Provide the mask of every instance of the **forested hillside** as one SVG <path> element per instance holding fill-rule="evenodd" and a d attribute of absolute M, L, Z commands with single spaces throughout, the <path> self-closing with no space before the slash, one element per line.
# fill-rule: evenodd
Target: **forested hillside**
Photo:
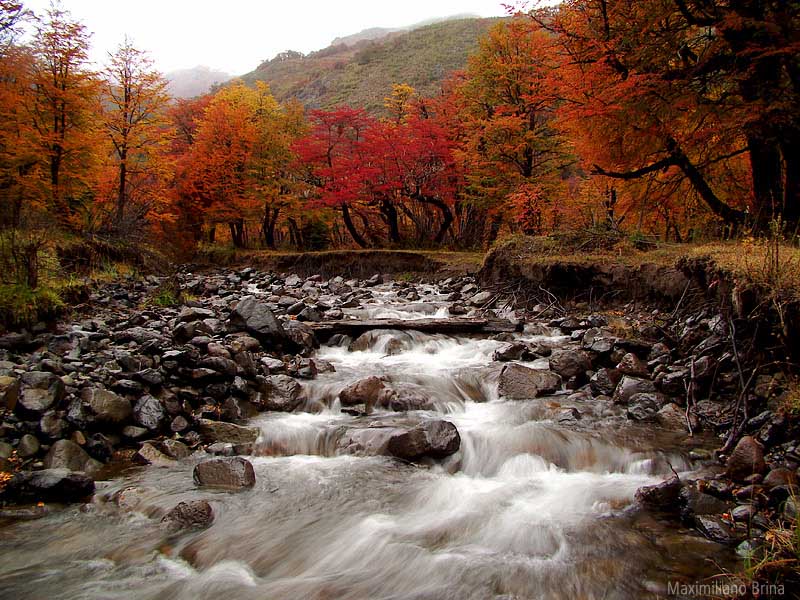
<path fill-rule="evenodd" d="M 294 97 L 309 108 L 330 108 L 343 104 L 365 108 L 371 112 L 382 111 L 384 100 L 393 83 L 404 83 L 412 86 L 423 95 L 433 95 L 439 91 L 443 79 L 452 71 L 462 69 L 466 66 L 468 56 L 476 50 L 480 39 L 497 20 L 470 18 L 437 23 L 407 32 L 387 33 L 382 39 L 360 41 L 353 44 L 338 44 L 305 56 L 296 52 L 286 52 L 262 64 L 254 71 L 243 76 L 245 82 L 265 81 L 269 84 L 274 95 L 280 102 Z"/>

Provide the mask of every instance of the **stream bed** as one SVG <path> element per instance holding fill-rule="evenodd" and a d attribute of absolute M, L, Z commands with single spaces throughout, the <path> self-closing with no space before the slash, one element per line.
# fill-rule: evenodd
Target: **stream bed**
<path fill-rule="evenodd" d="M 339 339 L 318 349 L 311 358 L 334 368 L 304 383 L 305 407 L 292 413 L 261 413 L 247 424 L 262 431 L 250 457 L 257 480 L 254 488 L 238 492 L 198 488 L 192 480 L 193 467 L 206 455 L 200 452 L 170 466 L 129 467 L 109 481 L 99 481 L 93 504 L 54 509 L 41 520 L 12 522 L 0 528 L 0 598 L 316 600 L 631 599 L 666 597 L 673 582 L 694 582 L 732 566 L 730 550 L 635 506 L 635 490 L 700 467 L 689 459 L 690 449 L 714 447 L 717 440 L 668 429 L 627 419 L 624 408 L 565 390 L 530 400 L 507 400 L 498 394 L 499 363 L 492 356 L 505 342 L 478 335 L 455 336 L 391 330 L 376 332 L 355 349 Z M 371 452 L 392 428 L 437 419 L 452 422 L 460 433 L 460 450 L 444 459 L 418 464 Z M 422 289 L 422 300 L 409 303 L 393 294 L 391 286 L 376 286 L 370 301 L 346 310 L 345 317 L 365 319 L 447 318 L 448 301 L 433 288 Z M 368 376 L 379 376 L 398 394 L 427 399 L 423 409 L 397 412 L 381 407 L 366 415 L 343 409 L 337 396 L 344 387 Z M 206 530 L 175 533 L 161 527 L 160 518 L 180 501 L 207 500 L 214 509 L 214 523 Z M 514 340 L 557 348 L 571 344 L 570 337 L 541 325 L 513 335 Z M 547 359 L 516 362 L 533 368 L 547 368 Z"/>

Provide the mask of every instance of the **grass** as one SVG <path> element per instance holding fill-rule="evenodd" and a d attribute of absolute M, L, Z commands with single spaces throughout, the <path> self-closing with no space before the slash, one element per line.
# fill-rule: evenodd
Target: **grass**
<path fill-rule="evenodd" d="M 62 314 L 66 307 L 58 290 L 51 287 L 39 287 L 33 290 L 23 284 L 0 285 L 0 323 L 8 327 L 25 327 L 40 321 L 54 318 Z"/>
<path fill-rule="evenodd" d="M 511 254 L 512 258 L 530 263 L 546 264 L 555 262 L 582 265 L 615 263 L 630 266 L 653 264 L 672 267 L 681 259 L 709 259 L 721 270 L 726 272 L 742 282 L 764 288 L 781 301 L 800 301 L 800 248 L 796 247 L 773 238 L 760 239 L 750 238 L 734 241 L 719 241 L 688 244 L 647 243 L 653 249 L 641 250 L 641 241 L 623 236 L 611 236 L 600 233 L 585 232 L 574 235 L 559 235 L 533 238 L 520 236 L 505 239 L 497 245 L 503 252 Z"/>

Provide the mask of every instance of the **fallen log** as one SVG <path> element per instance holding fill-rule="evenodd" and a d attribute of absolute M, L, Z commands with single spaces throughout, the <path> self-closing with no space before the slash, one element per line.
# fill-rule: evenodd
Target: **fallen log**
<path fill-rule="evenodd" d="M 413 330 L 428 333 L 459 334 L 511 332 L 519 330 L 519 326 L 509 321 L 491 320 L 480 318 L 449 318 L 447 319 L 419 319 L 411 320 L 389 319 L 353 320 L 344 320 L 317 322 L 308 323 L 320 342 L 324 342 L 331 337 L 338 334 L 347 335 L 354 338 L 368 331 L 375 330 Z"/>

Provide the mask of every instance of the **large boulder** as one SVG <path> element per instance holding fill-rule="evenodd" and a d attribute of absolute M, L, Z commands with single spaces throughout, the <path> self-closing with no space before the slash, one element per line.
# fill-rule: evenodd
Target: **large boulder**
<path fill-rule="evenodd" d="M 339 394 L 339 400 L 343 406 L 353 406 L 364 404 L 369 408 L 379 404 L 389 391 L 382 380 L 374 375 L 369 377 L 359 380 L 345 387 Z"/>
<path fill-rule="evenodd" d="M 671 512 L 678 513 L 681 507 L 680 500 L 680 495 L 683 485 L 677 476 L 655 485 L 642 487 L 638 489 L 635 495 L 636 501 L 648 509 L 665 512 Z"/>
<path fill-rule="evenodd" d="M 79 502 L 83 501 L 94 493 L 95 487 L 93 480 L 84 473 L 74 472 L 67 469 L 47 469 L 38 471 L 24 471 L 16 474 L 9 482 L 3 494 L 5 498 L 18 502 L 23 501 L 46 501 L 66 503 Z"/>
<path fill-rule="evenodd" d="M 22 384 L 16 410 L 25 416 L 38 416 L 56 406 L 62 401 L 65 395 L 65 386 L 62 380 L 52 373 L 46 372 L 35 371 L 22 374 Z"/>
<path fill-rule="evenodd" d="M 742 481 L 751 475 L 764 473 L 766 466 L 763 447 L 751 436 L 744 436 L 738 443 L 731 454 L 728 458 L 726 464 L 726 474 L 732 479 L 738 481 Z"/>
<path fill-rule="evenodd" d="M 587 371 L 591 369 L 591 361 L 585 352 L 576 350 L 559 350 L 552 353 L 549 358 L 550 365 L 550 369 L 565 379 L 569 379 L 573 377 L 584 377 Z"/>
<path fill-rule="evenodd" d="M 195 466 L 193 473 L 193 479 L 197 485 L 229 488 L 233 489 L 254 487 L 256 481 L 254 469 L 250 462 L 240 457 L 224 457 L 204 461 Z"/>
<path fill-rule="evenodd" d="M 82 394 L 83 401 L 88 404 L 90 410 L 94 417 L 94 421 L 98 423 L 112 425 L 123 423 L 132 417 L 133 410 L 130 401 L 110 391 L 98 388 L 86 388 Z"/>
<path fill-rule="evenodd" d="M 94 459 L 82 448 L 77 444 L 70 440 L 63 439 L 55 442 L 50 449 L 44 459 L 44 465 L 46 469 L 66 469 L 72 471 L 76 471 L 85 472 L 89 475 L 95 474 L 102 467 L 102 463 Z"/>
<path fill-rule="evenodd" d="M 504 366 L 500 374 L 498 390 L 501 396 L 514 400 L 532 399 L 544 395 L 553 393 L 558 390 L 561 384 L 561 377 L 551 371 L 538 369 L 532 369 L 515 363 L 511 363 Z"/>
<path fill-rule="evenodd" d="M 457 452 L 460 447 L 460 436 L 456 426 L 445 420 L 436 420 L 423 423 L 409 430 L 395 434 L 388 441 L 387 450 L 390 455 L 407 460 L 414 461 L 426 458 L 441 459 Z"/>
<path fill-rule="evenodd" d="M 188 502 L 181 502 L 169 511 L 162 519 L 161 523 L 170 530 L 175 531 L 187 529 L 204 529 L 210 526 L 214 520 L 214 513 L 212 507 L 207 501 L 201 500 Z"/>
<path fill-rule="evenodd" d="M 161 402 L 157 399 L 150 395 L 145 395 L 137 400 L 133 408 L 133 420 L 139 425 L 151 431 L 158 431 L 164 427 L 167 417 L 166 412 Z"/>
<path fill-rule="evenodd" d="M 263 342 L 278 344 L 286 341 L 286 334 L 281 324 L 276 318 L 266 303 L 258 300 L 253 296 L 245 296 L 235 306 L 229 318 L 229 326 L 235 331 L 245 331 Z"/>
<path fill-rule="evenodd" d="M 622 376 L 620 372 L 615 369 L 604 368 L 600 368 L 591 378 L 589 382 L 590 387 L 593 393 L 597 395 L 602 395 L 611 396 L 614 392 Z"/>
<path fill-rule="evenodd" d="M 205 419 L 199 419 L 197 422 L 197 428 L 204 441 L 211 443 L 218 442 L 225 442 L 235 444 L 250 444 L 256 441 L 260 432 L 258 429 L 245 427 L 231 423 L 216 421 Z"/>

